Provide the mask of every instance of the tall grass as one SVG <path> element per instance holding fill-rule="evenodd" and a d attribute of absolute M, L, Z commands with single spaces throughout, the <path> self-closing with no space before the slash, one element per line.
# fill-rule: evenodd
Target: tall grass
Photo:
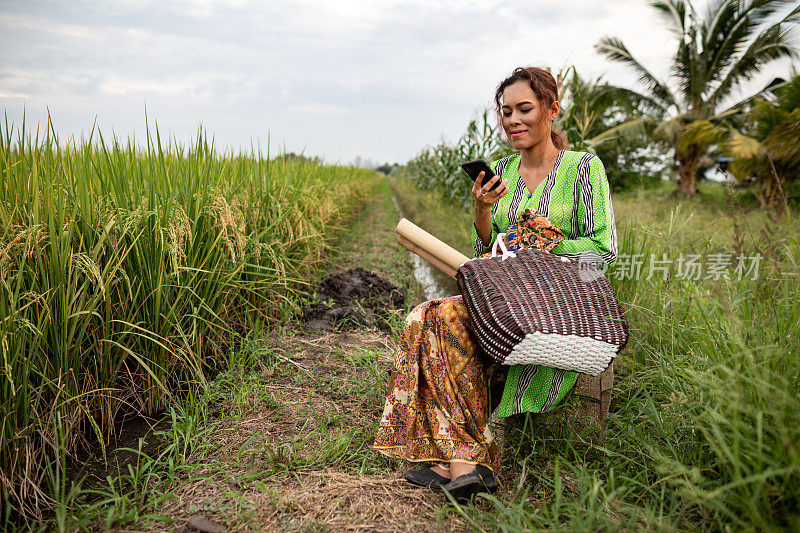
<path fill-rule="evenodd" d="M 632 372 L 623 383 L 624 396 L 633 400 L 615 422 L 615 430 L 628 441 L 625 451 L 629 455 L 637 438 L 643 445 L 637 460 L 649 465 L 647 478 L 640 473 L 634 478 L 655 485 L 644 494 L 651 506 L 664 505 L 667 497 L 677 499 L 690 523 L 725 524 L 736 529 L 796 527 L 800 518 L 800 455 L 795 444 L 800 441 L 800 308 L 797 301 L 800 278 L 800 243 L 796 213 L 785 213 L 778 219 L 771 213 L 743 210 L 734 200 L 728 217 L 717 214 L 711 199 L 705 199 L 706 206 L 673 204 L 670 216 L 656 216 L 640 209 L 628 212 L 621 238 L 623 252 L 674 258 L 695 254 L 707 261 L 717 252 L 761 258 L 758 271 L 741 277 L 735 272 L 720 278 L 685 279 L 672 273 L 665 279 L 640 277 L 615 282 L 620 300 L 627 304 L 632 322 L 636 325 L 633 348 L 624 357 Z"/>
<path fill-rule="evenodd" d="M 691 201 L 678 201 L 665 190 L 638 191 L 613 198 L 620 239 L 620 259 L 608 274 L 631 324 L 630 343 L 614 364 L 618 375 L 605 439 L 593 442 L 536 431 L 527 434 L 513 433 L 506 437 L 513 443 L 505 458 L 505 466 L 517 473 L 507 495 L 488 498 L 491 508 L 466 508 L 461 510 L 474 527 L 487 530 L 554 529 L 579 530 L 620 529 L 669 530 L 796 530 L 800 525 L 800 311 L 797 286 L 800 281 L 800 230 L 796 211 L 777 215 L 726 204 L 721 191 L 710 190 Z M 708 277 L 708 266 L 714 253 L 762 257 L 757 275 L 739 276 L 731 265 L 727 276 Z M 682 256 L 699 255 L 704 266 L 697 280 L 677 273 L 677 261 Z M 665 280 L 659 271 L 648 279 L 650 258 L 673 260 Z M 640 275 L 630 275 L 626 258 L 638 254 L 646 260 Z"/>
<path fill-rule="evenodd" d="M 118 416 L 128 413 L 154 413 L 166 407 L 171 393 L 181 388 L 206 386 L 206 370 L 221 366 L 227 346 L 250 326 L 284 318 L 294 312 L 305 275 L 319 259 L 340 214 L 364 199 L 376 183 L 374 172 L 264 156 L 258 151 L 243 155 L 218 154 L 202 132 L 189 146 L 162 141 L 157 130 L 149 131 L 145 144 L 103 138 L 98 133 L 84 141 L 59 142 L 51 128 L 32 133 L 5 123 L 0 130 L 0 289 L 0 486 L 4 511 L 39 518 L 52 502 L 46 486 L 63 481 L 51 479 L 63 454 L 70 455 L 93 439 L 103 443 Z"/>

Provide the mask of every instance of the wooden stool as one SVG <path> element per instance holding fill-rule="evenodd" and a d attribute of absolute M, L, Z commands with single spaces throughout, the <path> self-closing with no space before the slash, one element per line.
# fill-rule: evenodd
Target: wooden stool
<path fill-rule="evenodd" d="M 594 435 L 602 438 L 605 434 L 605 421 L 608 417 L 614 380 L 613 362 L 612 365 L 598 376 L 591 376 L 580 374 L 571 394 L 558 406 L 553 410 L 547 413 L 535 415 L 534 419 L 537 427 L 553 435 L 567 437 L 579 433 L 586 437 Z"/>
<path fill-rule="evenodd" d="M 569 437 L 577 433 L 586 438 L 602 438 L 605 434 L 605 421 L 609 414 L 614 378 L 613 362 L 609 368 L 596 377 L 580 374 L 572 391 L 555 409 L 547 413 L 530 415 L 534 424 L 533 432 L 564 438 Z M 495 409 L 492 418 L 494 436 L 501 448 L 505 444 L 506 436 L 502 426 L 510 425 L 522 428 L 525 415 L 517 415 L 504 419 L 498 419 Z"/>

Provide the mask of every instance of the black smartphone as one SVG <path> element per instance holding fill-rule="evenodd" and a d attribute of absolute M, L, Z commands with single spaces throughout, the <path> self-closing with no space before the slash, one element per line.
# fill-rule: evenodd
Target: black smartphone
<path fill-rule="evenodd" d="M 480 186 L 483 186 L 495 176 L 495 174 L 485 160 L 480 159 L 478 160 L 470 161 L 462 164 L 461 166 L 464 172 L 474 181 L 475 181 L 482 170 L 485 174 Z M 494 190 L 500 184 L 501 180 L 499 180 L 488 190 Z"/>

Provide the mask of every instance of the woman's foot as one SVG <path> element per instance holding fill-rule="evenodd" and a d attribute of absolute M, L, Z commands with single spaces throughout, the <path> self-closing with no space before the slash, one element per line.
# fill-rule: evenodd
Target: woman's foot
<path fill-rule="evenodd" d="M 452 477 L 450 468 L 446 465 L 437 464 L 433 466 L 432 465 L 431 470 L 439 475 L 448 479 L 449 481 Z"/>
<path fill-rule="evenodd" d="M 476 465 L 459 461 L 452 461 L 449 466 L 450 466 L 450 473 L 449 477 L 452 479 L 456 479 L 464 475 L 474 472 L 476 469 Z"/>

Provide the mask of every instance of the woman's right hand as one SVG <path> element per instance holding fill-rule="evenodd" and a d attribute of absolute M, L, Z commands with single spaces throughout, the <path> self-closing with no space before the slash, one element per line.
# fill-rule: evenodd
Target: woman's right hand
<path fill-rule="evenodd" d="M 491 208 L 504 196 L 509 192 L 506 186 L 507 180 L 503 180 L 494 190 L 490 191 L 493 185 L 501 179 L 500 176 L 495 176 L 484 185 L 480 186 L 486 173 L 480 172 L 473 186 L 472 193 L 475 199 L 475 226 L 478 235 L 484 246 L 491 245 L 492 226 L 491 213 Z"/>
<path fill-rule="evenodd" d="M 485 175 L 485 172 L 480 172 L 473 185 L 472 192 L 475 199 L 477 211 L 487 211 L 498 201 L 508 193 L 507 185 L 507 180 L 503 180 L 495 189 L 490 191 L 494 184 L 500 180 L 500 176 L 495 176 L 484 185 L 480 186 Z"/>

